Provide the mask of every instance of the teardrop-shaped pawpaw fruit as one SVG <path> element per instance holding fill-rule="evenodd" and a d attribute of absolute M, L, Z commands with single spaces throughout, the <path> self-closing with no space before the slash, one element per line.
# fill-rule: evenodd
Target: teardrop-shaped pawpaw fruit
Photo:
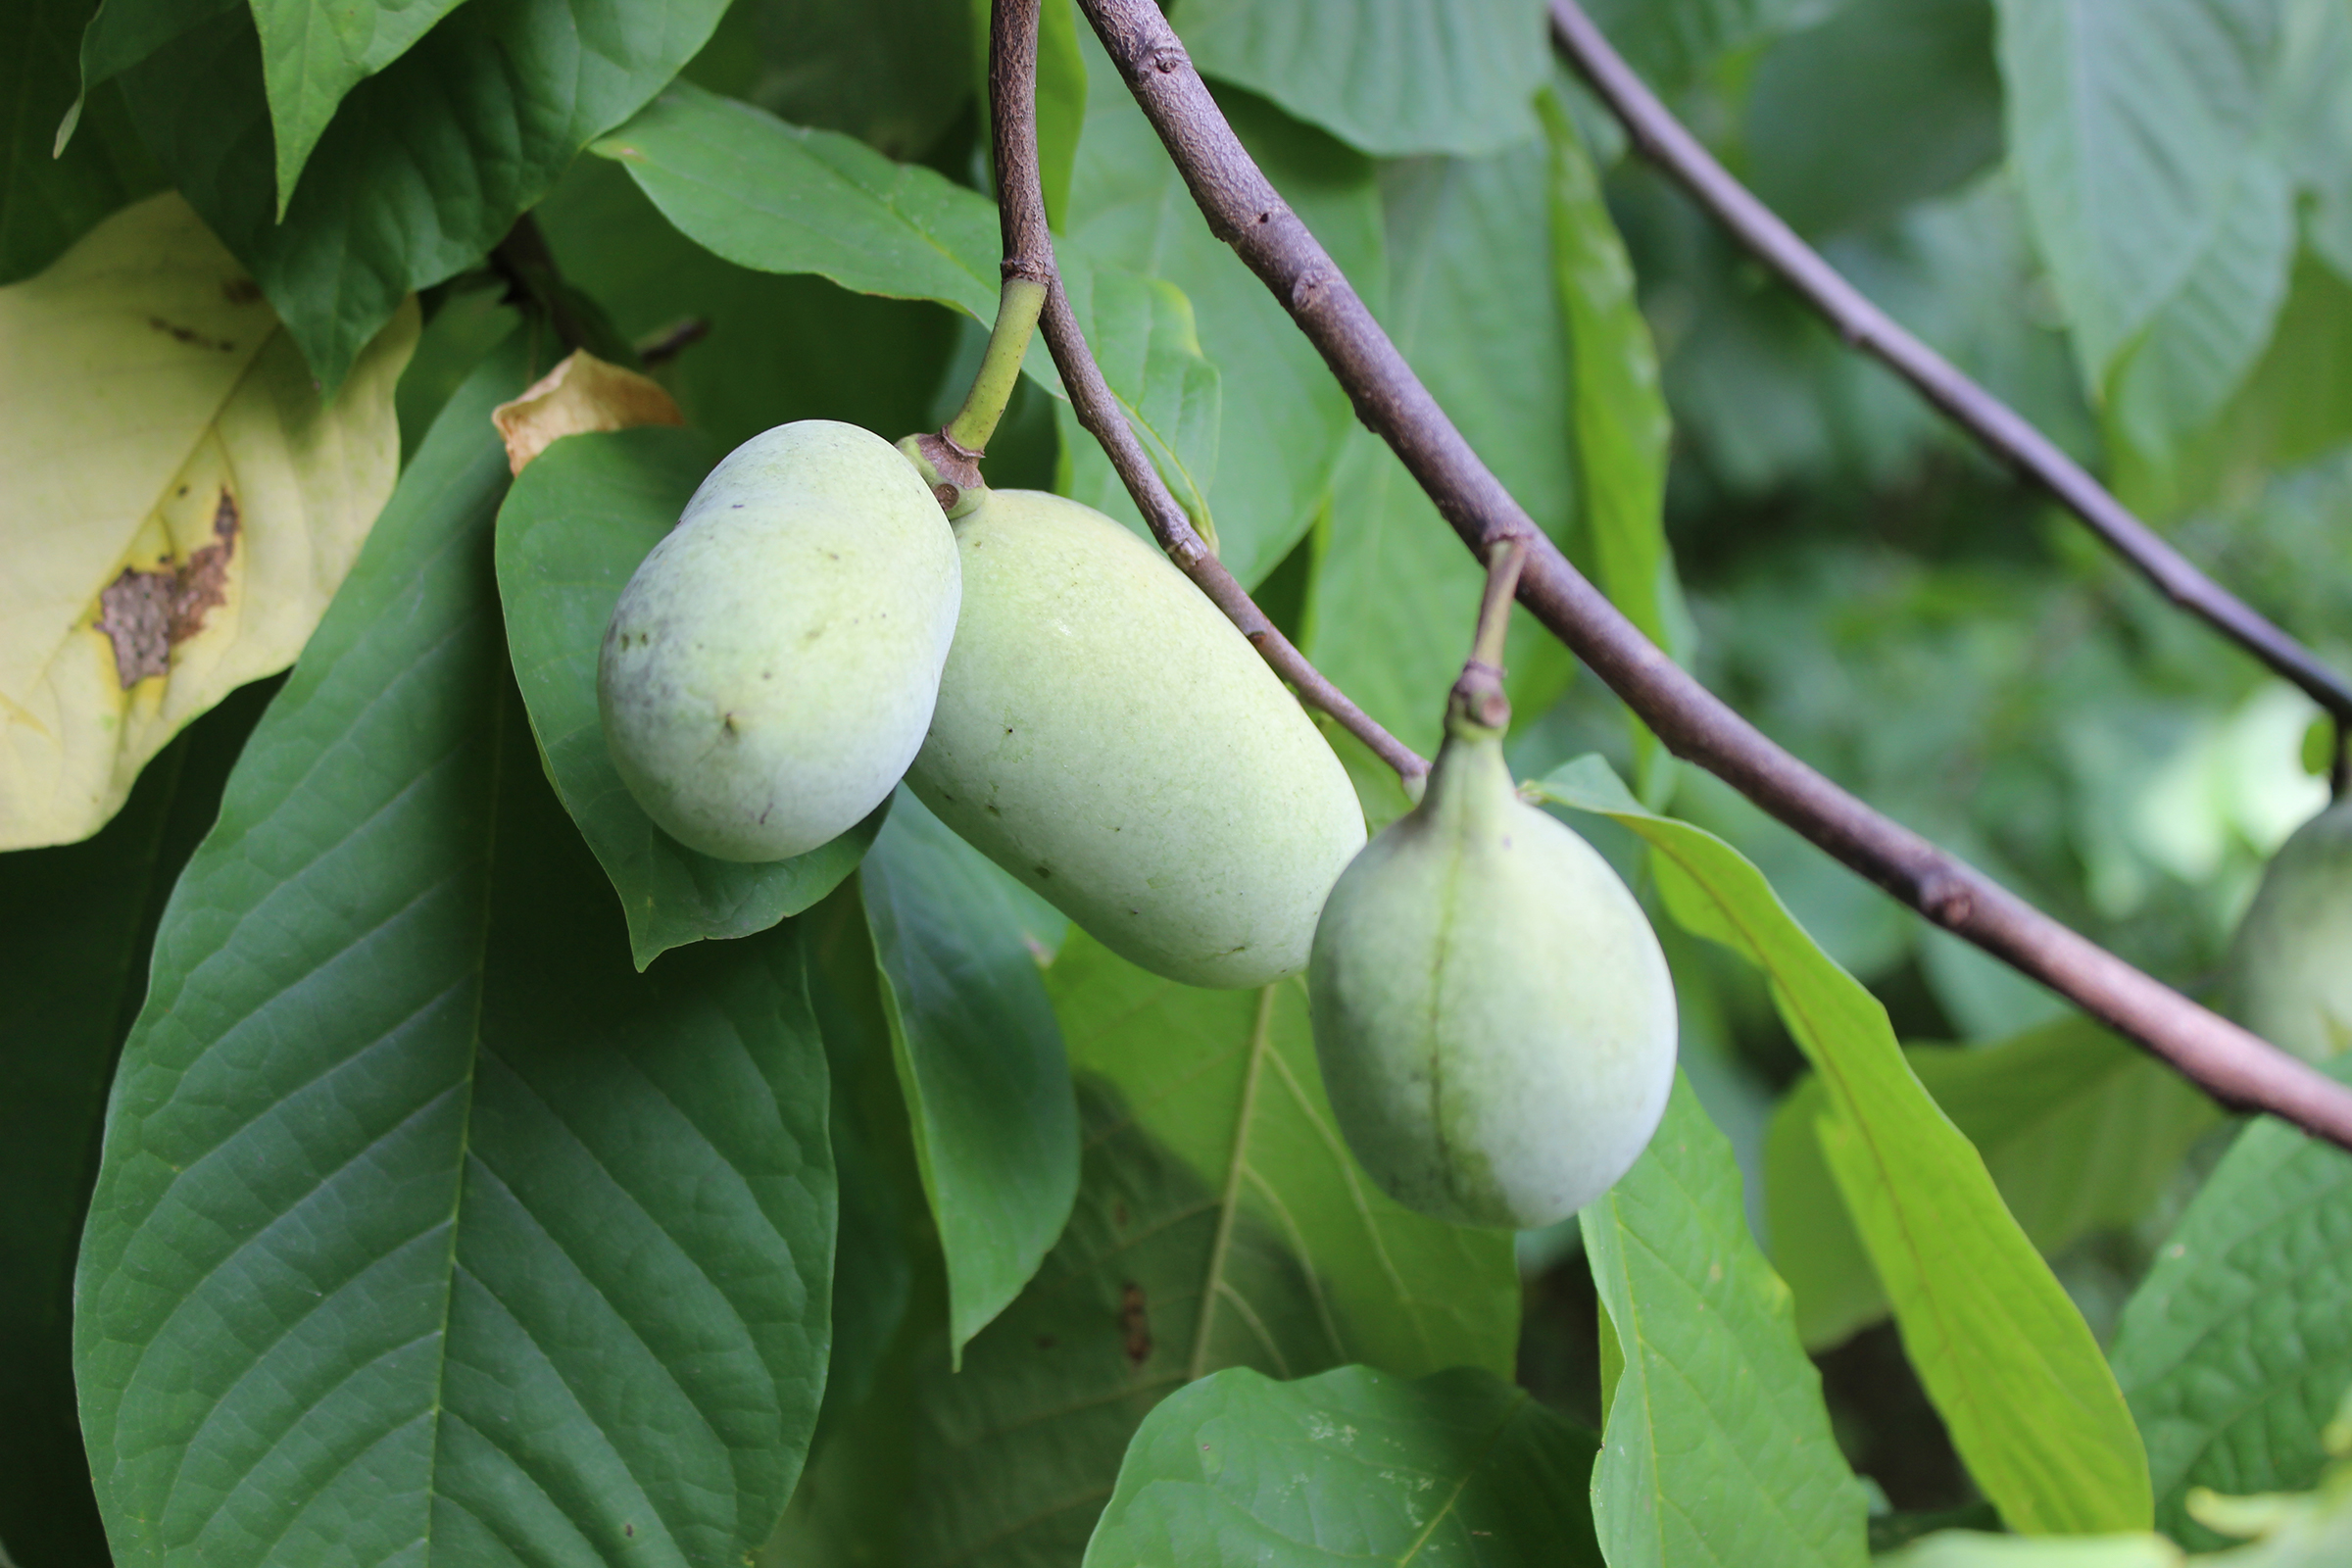
<path fill-rule="evenodd" d="M 726 860 L 766 861 L 803 854 L 849 830 L 888 796 L 922 743 L 956 623 L 960 588 L 954 535 L 933 495 L 907 460 L 883 438 L 850 424 L 810 419 L 775 427 L 741 445 L 713 469 L 621 593 L 601 650 L 598 693 L 608 748 L 629 792 L 660 827 L 690 848 Z"/>
<path fill-rule="evenodd" d="M 1298 703 L 1240 633 L 1157 550 L 1097 511 L 1048 493 L 993 490 L 954 525 L 962 564 L 963 604 L 929 734 L 907 777 L 916 795 L 956 831 L 1118 954 L 1167 978 L 1207 987 L 1256 987 L 1304 968 L 1323 897 L 1365 836 L 1360 809 L 1345 770 Z"/>
<path fill-rule="evenodd" d="M 1671 1088 L 1677 1052 L 1677 1006 L 1665 958 L 1641 906 L 1604 859 L 1568 826 L 1517 798 L 1495 733 L 1456 716 L 1417 808 L 1378 835 L 1343 873 L 1320 917 L 1308 978 L 1314 1040 L 1327 1089 L 1348 1145 L 1383 1189 L 1408 1207 L 1459 1224 L 1525 1229 L 1555 1223 L 1593 1200 L 1633 1164 L 1658 1124 Z"/>
<path fill-rule="evenodd" d="M 2323 1062 L 2352 1047 L 2352 800 L 2333 805 L 2298 828 L 2276 853 L 2235 934 L 2227 966 L 2224 1007 L 2239 1024 L 2309 1062 Z"/>

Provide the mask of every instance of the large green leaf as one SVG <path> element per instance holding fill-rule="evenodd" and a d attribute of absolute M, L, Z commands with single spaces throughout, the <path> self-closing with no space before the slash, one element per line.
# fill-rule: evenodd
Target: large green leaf
<path fill-rule="evenodd" d="M 1528 0 L 1471 0 L 1432 7 L 1405 0 L 1182 0 L 1171 18 L 1196 65 L 1206 74 L 1261 93 L 1294 115 L 1373 155 L 1484 155 L 1528 137 L 1536 130 L 1529 102 L 1549 72 L 1544 9 Z"/>
<path fill-rule="evenodd" d="M 1619 50 L 1660 90 L 1671 91 L 1692 82 L 1729 56 L 1819 23 L 1841 8 L 1849 0 L 1591 0 L 1586 9 Z"/>
<path fill-rule="evenodd" d="M 1550 229 L 1553 263 L 1573 370 L 1572 422 L 1590 556 L 1599 587 L 1669 658 L 1688 659 L 1691 637 L 1666 534 L 1663 506 L 1671 427 L 1650 330 L 1639 304 L 1633 268 L 1599 188 L 1598 175 L 1561 101 L 1547 90 L 1538 102 L 1550 147 Z M 1671 792 L 1671 775 L 1659 772 L 1665 759 L 1640 721 L 1632 717 L 1642 784 L 1651 799 Z"/>
<path fill-rule="evenodd" d="M 1744 106 L 1744 175 L 1758 196 L 1800 232 L 1817 234 L 1856 228 L 1889 218 L 1916 201 L 1940 194 L 1996 161 L 2001 154 L 2001 86 L 1993 56 L 1992 6 L 1985 0 L 1878 0 L 1847 5 L 1826 24 L 1784 38 L 1758 60 Z"/>
<path fill-rule="evenodd" d="M 1211 234 L 1158 140 L 1091 32 L 1081 39 L 1090 84 L 1067 222 L 1069 237 L 1086 257 L 1175 284 L 1192 303 L 1201 349 L 1224 376 L 1213 509 L 1221 561 L 1245 586 L 1255 586 L 1305 533 L 1325 502 L 1342 446 L 1355 424 L 1346 397 L 1282 307 L 1231 250 Z M 1370 161 L 1246 93 L 1228 92 L 1219 99 L 1238 134 L 1277 188 L 1376 307 L 1384 293 L 1381 213 Z M 1069 441 L 1064 444 L 1074 464 L 1073 493 L 1111 501 L 1104 509 L 1134 526 L 1141 525 L 1092 443 Z"/>
<path fill-rule="evenodd" d="M 1197 1568 L 1470 1562 L 1501 1568 L 1598 1568 L 1602 1560 L 1582 1493 L 1594 1440 L 1494 1375 L 1466 1367 L 1410 1381 L 1348 1365 L 1308 1379 L 1281 1383 L 1241 1367 L 1195 1382 L 1156 1406 L 1131 1444 L 1085 1560 L 1098 1568 L 1176 1562 Z"/>
<path fill-rule="evenodd" d="M 310 0 L 253 0 L 275 153 L 275 186 L 279 216 L 283 216 L 304 166 L 344 97 L 361 81 L 386 68 L 419 41 L 460 0 L 365 0 L 360 4 L 318 6 Z"/>
<path fill-rule="evenodd" d="M 1568 347 L 1546 225 L 1546 156 L 1543 143 L 1530 142 L 1485 160 L 1419 160 L 1384 168 L 1381 180 L 1390 273 L 1382 323 L 1463 433 L 1542 526 L 1563 540 L 1575 509 Z M 1326 522 L 1320 527 L 1302 645 L 1320 669 L 1392 732 L 1425 756 L 1439 744 L 1446 694 L 1468 654 L 1484 572 L 1385 442 L 1358 426 L 1351 431 Z M 1522 615 L 1509 658 L 1515 702 L 1530 715 L 1555 694 L 1567 667 L 1559 651 Z"/>
<path fill-rule="evenodd" d="M 2191 1486 L 2232 1493 L 2296 1490 L 2312 1486 L 2327 1459 L 2322 1435 L 2352 1380 L 2352 1156 L 2268 1117 L 2245 1128 L 2174 1230 L 2125 1309 L 2112 1353 L 2116 1372 L 2144 1433 L 2164 1529 L 2206 1547 L 2222 1539 L 2189 1522 L 2183 1499 Z M 2352 1079 L 2352 1060 L 2340 1058 L 2327 1070 Z"/>
<path fill-rule="evenodd" d="M 780 422 L 818 416 L 857 424 L 892 439 L 940 421 L 930 415 L 956 338 L 958 319 L 927 303 L 850 293 L 817 275 L 782 275 L 738 266 L 696 244 L 667 221 L 617 162 L 581 158 L 534 214 L 567 279 L 603 307 L 618 331 L 639 342 L 658 342 L 687 323 L 701 322 L 708 332 L 652 371 L 672 391 L 689 421 L 728 449 Z"/>
<path fill-rule="evenodd" d="M 550 780 L 610 878 L 626 916 L 633 958 L 640 970 L 664 951 L 695 941 L 740 937 L 764 930 L 814 904 L 852 872 L 878 831 L 889 804 L 832 843 L 783 861 L 753 864 L 719 860 L 688 849 L 658 828 L 627 792 L 605 745 L 596 687 L 599 653 L 612 609 L 639 563 L 670 528 L 718 454 L 699 431 L 654 427 L 567 437 L 539 454 L 516 480 L 500 511 L 496 551 L 499 585 L 515 676 Z"/>
<path fill-rule="evenodd" d="M 680 82 L 593 150 L 620 163 L 673 224 L 709 250 L 740 266 L 772 272 L 814 272 L 854 291 L 944 303 L 982 322 L 993 321 L 1000 288 L 998 223 L 992 203 L 925 168 L 896 164 L 849 136 L 789 125 L 760 111 Z M 1171 284 L 1114 276 L 1091 265 L 1084 246 L 1063 245 L 1059 258 L 1073 301 L 1084 303 L 1090 337 L 1105 344 L 1104 376 L 1180 497 L 1217 465 L 1218 435 L 1215 368 L 1200 362 L 1187 304 Z M 1025 368 L 1044 386 L 1058 389 L 1042 337 L 1032 343 Z"/>
<path fill-rule="evenodd" d="M 1683 926 L 1746 957 L 1764 971 L 1788 1031 L 1830 1086 L 1830 1109 L 1816 1123 L 1830 1165 L 1890 1299 L 1907 1353 L 1979 1487 L 2020 1533 L 2079 1533 L 2145 1527 L 2152 1507 L 2140 1437 L 2086 1324 L 2000 1199 L 1981 1156 L 1930 1099 L 1903 1060 L 1882 1004 L 1814 945 L 1752 866 L 1711 833 L 1642 809 L 1598 759 L 1583 759 L 1549 775 L 1539 787 L 1554 803 L 1609 816 L 1644 839 L 1666 907 Z"/>
<path fill-rule="evenodd" d="M 2132 1225 L 2163 1197 L 2187 1150 L 2221 1115 L 2211 1102 L 2168 1067 L 2084 1018 L 2071 1016 L 1995 1045 L 1968 1049 L 1935 1046 L 1906 1048 L 1904 1056 L 1928 1092 L 1982 1154 L 2010 1211 L 2043 1255 L 2052 1255 L 2089 1233 Z M 1766 1194 L 1775 1262 L 1795 1293 L 1798 1331 L 1810 1348 L 1834 1346 L 1887 1312 L 1886 1297 L 1854 1231 L 1814 1131 L 1830 1102 L 1827 1084 L 1817 1075 L 1800 1084 L 1777 1108 L 1765 1152 Z"/>
<path fill-rule="evenodd" d="M 0 1541 L 29 1564 L 102 1562 L 106 1545 L 80 1446 L 72 1377 L 71 1279 L 96 1164 L 107 1091 L 118 1053 L 144 995 L 149 949 L 171 886 L 219 808 L 222 783 L 276 682 L 245 687 L 189 727 L 149 765 L 112 823 L 80 844 L 0 856 L 0 907 L 21 912 L 0 952 L 0 1189 L 9 1199 L 0 1210 L 0 1405 L 11 1417 L 0 1429 Z"/>
<path fill-rule="evenodd" d="M 2086 386 L 2102 389 L 2117 359 L 2143 328 L 2198 354 L 2203 378 L 2244 370 L 2268 336 L 2293 244 L 2281 208 L 2289 196 L 2259 141 L 2263 103 L 2278 36 L 2278 0 L 1999 0 L 1998 53 L 2006 91 L 2008 148 L 2038 245 L 2071 326 Z"/>
<path fill-rule="evenodd" d="M 0 12 L 0 286 L 38 272 L 101 219 L 162 183 L 160 175 L 131 123 L 119 92 L 109 87 L 95 94 L 82 115 L 79 132 L 60 157 L 52 157 L 56 126 L 75 97 L 77 45 L 94 7 L 93 0 L 18 0 Z"/>
<path fill-rule="evenodd" d="M 84 1434 L 117 1562 L 182 1563 L 716 1561 L 748 1550 L 768 1533 L 800 1470 L 823 1379 L 835 1201 L 824 1121 L 826 1074 L 793 933 L 695 949 L 653 976 L 636 976 L 597 870 L 544 780 L 508 675 L 489 552 L 508 470 L 486 413 L 529 378 L 519 353 L 506 348 L 450 402 L 293 675 L 238 760 L 217 824 L 176 887 L 157 939 L 149 999 L 122 1055 L 76 1286 L 75 1360 Z"/>
<path fill-rule="evenodd" d="M 1796 1342 L 1788 1292 L 1758 1250 L 1748 1229 L 1738 1163 L 1680 1073 L 1663 1122 L 1636 1165 L 1580 1217 L 1587 1259 L 1622 1358 L 1606 1412 L 1604 1444 L 1591 1482 L 1595 1523 L 1611 1568 L 1662 1568 L 1693 1562 L 1859 1565 L 1867 1559 L 1865 1495 L 1838 1449 L 1816 1371 Z"/>
<path fill-rule="evenodd" d="M 967 67 L 975 14 L 969 0 L 751 0 L 731 5 L 713 39 L 687 74 L 701 85 L 749 102 L 795 123 L 847 132 L 894 159 L 910 162 L 941 151 L 942 138 L 969 108 L 974 78 Z"/>
<path fill-rule="evenodd" d="M 915 1154 L 946 1257 L 952 1348 L 955 1355 L 1027 1285 L 1069 1215 L 1079 1180 L 1078 1135 L 1068 1059 L 1023 927 L 1035 901 L 999 867 L 962 842 L 903 788 L 860 875 L 897 1065 L 913 1129 Z"/>
<path fill-rule="evenodd" d="M 1106 268 L 1072 270 L 1064 280 L 1081 329 L 1110 383 L 1140 389 L 1128 406 L 1129 423 L 1178 501 L 1206 538 L 1216 539 L 1210 500 L 1221 433 L 1222 386 L 1217 368 L 1202 357 L 1192 303 L 1169 282 Z M 1061 492 L 1108 514 L 1138 516 L 1125 487 L 1064 402 L 1056 405 L 1062 463 Z"/>
<path fill-rule="evenodd" d="M 189 29 L 126 74 L 123 85 L 143 133 L 216 234 L 248 267 L 299 343 L 316 375 L 330 389 L 405 295 L 474 265 L 552 185 L 581 147 L 633 113 L 669 79 L 710 34 L 722 0 L 645 6 L 625 0 L 473 0 L 459 7 L 388 68 L 353 88 L 322 134 L 280 220 L 272 144 L 254 21 L 243 6 Z"/>

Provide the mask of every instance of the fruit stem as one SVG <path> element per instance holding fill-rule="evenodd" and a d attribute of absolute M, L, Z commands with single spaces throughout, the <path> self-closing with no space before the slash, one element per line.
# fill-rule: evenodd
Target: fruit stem
<path fill-rule="evenodd" d="M 975 455 L 983 453 L 1009 402 L 1047 296 L 1046 283 L 1026 276 L 1008 275 L 1004 279 L 998 312 L 985 354 L 961 409 L 941 432 L 948 440 Z"/>
<path fill-rule="evenodd" d="M 1500 734 L 1508 725 L 1511 708 L 1503 689 L 1502 679 L 1509 616 L 1527 552 L 1524 540 L 1507 536 L 1495 542 L 1487 553 L 1488 574 L 1478 618 L 1473 650 L 1450 693 L 1446 712 L 1447 735 L 1466 739 Z"/>

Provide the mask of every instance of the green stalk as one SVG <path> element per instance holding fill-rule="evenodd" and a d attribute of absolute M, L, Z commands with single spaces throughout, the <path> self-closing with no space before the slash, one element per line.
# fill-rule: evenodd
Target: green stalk
<path fill-rule="evenodd" d="M 1046 284 L 1034 279 L 1009 275 L 1004 280 L 999 309 L 986 351 L 962 407 L 941 433 L 956 446 L 974 454 L 982 453 L 1001 419 L 1019 378 L 1021 366 L 1047 297 Z"/>

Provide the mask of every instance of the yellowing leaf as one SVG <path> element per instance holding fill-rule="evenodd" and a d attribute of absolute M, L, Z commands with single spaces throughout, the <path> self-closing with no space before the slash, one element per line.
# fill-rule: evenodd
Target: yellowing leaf
<path fill-rule="evenodd" d="M 136 203 L 97 226 L 41 275 L 0 291 L 0 851 L 86 838 L 117 811 L 139 770 L 178 730 L 235 687 L 287 666 L 301 649 L 359 551 L 396 477 L 399 447 L 392 389 L 416 343 L 419 316 L 412 300 L 365 352 L 335 399 L 322 407 L 303 359 L 254 283 L 176 194 Z"/>
<path fill-rule="evenodd" d="M 577 349 L 517 397 L 497 407 L 491 416 L 507 447 L 512 473 L 519 475 L 531 460 L 557 440 L 571 434 L 619 430 L 648 425 L 683 426 L 686 420 L 674 400 L 662 385 L 639 373 L 601 360 Z"/>

